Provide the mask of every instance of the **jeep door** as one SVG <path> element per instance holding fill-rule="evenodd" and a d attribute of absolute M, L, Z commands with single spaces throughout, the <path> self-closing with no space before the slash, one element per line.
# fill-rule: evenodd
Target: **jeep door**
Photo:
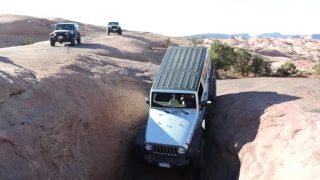
<path fill-rule="evenodd" d="M 209 93 L 209 78 L 210 62 L 210 58 L 207 58 L 204 65 L 203 70 L 202 76 L 201 77 L 200 84 L 198 92 L 198 95 L 200 103 L 201 105 L 201 102 L 207 102 L 210 94 Z M 206 108 L 206 107 L 198 109 L 200 110 L 200 114 L 199 114 L 202 119 L 203 119 L 205 114 Z"/>
<path fill-rule="evenodd" d="M 208 91 L 204 89 L 203 83 L 201 79 L 201 81 L 199 87 L 198 93 L 199 103 L 199 119 L 201 123 L 204 118 L 205 113 L 206 109 L 206 107 L 205 106 L 201 108 L 201 102 L 207 102 L 208 100 Z"/>

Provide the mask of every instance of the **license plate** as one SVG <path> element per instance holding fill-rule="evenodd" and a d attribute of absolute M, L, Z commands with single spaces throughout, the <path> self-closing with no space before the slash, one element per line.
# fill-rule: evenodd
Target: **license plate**
<path fill-rule="evenodd" d="M 63 37 L 62 36 L 58 36 L 59 39 L 63 39 Z"/>
<path fill-rule="evenodd" d="M 113 29 L 115 31 L 118 29 Z"/>
<path fill-rule="evenodd" d="M 170 168 L 170 164 L 168 163 L 159 163 L 159 166 L 162 167 L 166 168 Z"/>

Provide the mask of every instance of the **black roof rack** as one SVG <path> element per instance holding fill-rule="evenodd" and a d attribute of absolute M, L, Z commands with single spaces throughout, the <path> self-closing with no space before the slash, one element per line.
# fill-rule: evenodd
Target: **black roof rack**
<path fill-rule="evenodd" d="M 208 48 L 200 46 L 170 46 L 167 50 L 163 58 L 154 81 L 152 88 L 154 89 L 158 89 L 183 90 L 187 90 L 196 91 L 198 87 L 201 76 L 204 63 L 207 56 L 206 55 L 208 52 Z"/>

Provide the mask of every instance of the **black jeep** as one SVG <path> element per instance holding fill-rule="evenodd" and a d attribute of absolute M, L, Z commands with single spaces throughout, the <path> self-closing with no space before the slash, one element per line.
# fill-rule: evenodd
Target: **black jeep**
<path fill-rule="evenodd" d="M 55 24 L 55 27 L 53 32 L 49 34 L 50 38 L 50 44 L 51 46 L 55 46 L 55 42 L 59 42 L 61 44 L 66 42 L 70 42 L 72 46 L 74 46 L 76 41 L 79 45 L 81 42 L 81 35 L 79 29 L 79 27 L 77 23 L 57 23 L 59 24 Z"/>
<path fill-rule="evenodd" d="M 113 33 L 118 33 L 118 35 L 122 35 L 122 30 L 120 25 L 119 22 L 109 22 L 108 24 L 107 31 L 109 36 L 111 31 Z"/>

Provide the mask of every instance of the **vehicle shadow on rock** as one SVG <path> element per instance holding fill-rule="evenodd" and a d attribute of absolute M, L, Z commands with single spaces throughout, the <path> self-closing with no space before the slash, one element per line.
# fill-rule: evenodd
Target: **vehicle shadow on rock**
<path fill-rule="evenodd" d="M 291 96 L 283 94 L 279 94 L 276 92 L 260 92 L 253 91 L 249 92 L 243 92 L 218 96 L 217 100 L 212 104 L 208 105 L 208 117 L 206 121 L 206 135 L 205 133 L 207 155 L 206 153 L 207 164 L 202 173 L 202 179 L 209 180 L 209 179 L 224 180 L 234 180 L 239 179 L 241 164 L 238 154 L 244 145 L 254 140 L 258 132 L 260 124 L 260 118 L 264 113 L 267 108 L 273 105 L 296 100 L 301 98 L 299 97 Z"/>
<path fill-rule="evenodd" d="M 11 60 L 10 59 L 6 57 L 0 56 L 0 62 L 3 63 L 9 64 L 21 69 L 22 70 L 30 74 L 32 74 L 30 75 L 34 78 L 36 78 L 35 76 L 35 72 L 29 69 L 16 64 Z"/>
<path fill-rule="evenodd" d="M 23 67 L 16 64 L 11 60 L 6 57 L 0 56 L 0 62 L 10 64 L 20 68 L 24 68 Z"/>

